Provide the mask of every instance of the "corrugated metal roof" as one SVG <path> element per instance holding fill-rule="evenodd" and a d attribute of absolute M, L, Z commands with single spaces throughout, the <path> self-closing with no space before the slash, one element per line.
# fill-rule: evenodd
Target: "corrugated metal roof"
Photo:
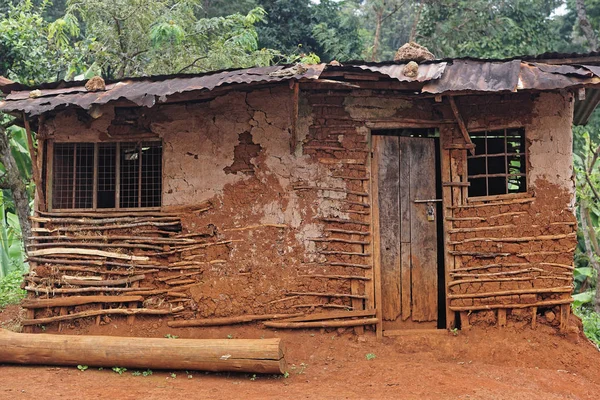
<path fill-rule="evenodd" d="M 272 83 L 295 79 L 317 79 L 324 68 L 326 64 L 319 64 L 306 67 L 296 66 L 289 67 L 279 66 L 262 67 L 219 72 L 197 76 L 176 77 L 162 80 L 148 79 L 130 79 L 108 84 L 104 91 L 87 92 L 82 82 L 77 86 L 53 89 L 42 89 L 37 97 L 29 99 L 30 91 L 22 91 L 12 92 L 6 97 L 6 101 L 0 103 L 0 111 L 21 111 L 31 115 L 38 115 L 62 106 L 75 105 L 84 109 L 89 109 L 94 105 L 102 105 L 114 100 L 125 99 L 131 101 L 138 105 L 150 107 L 159 102 L 165 101 L 168 96 L 178 93 L 205 90 L 209 91 L 221 86 L 235 84 Z"/>
<path fill-rule="evenodd" d="M 523 90 L 554 90 L 600 84 L 600 66 L 576 65 L 553 65 L 518 60 L 490 61 L 467 59 L 458 59 L 450 62 L 437 60 L 420 64 L 417 76 L 411 79 L 402 74 L 406 63 L 369 63 L 361 64 L 293 66 L 275 66 L 223 71 L 197 75 L 160 76 L 128 79 L 116 82 L 108 82 L 104 91 L 87 92 L 83 82 L 53 85 L 42 85 L 38 97 L 29 98 L 30 90 L 12 91 L 0 105 L 0 110 L 9 112 L 20 111 L 32 115 L 38 115 L 60 107 L 75 106 L 87 109 L 121 99 L 129 100 L 141 106 L 150 107 L 157 103 L 166 101 L 169 96 L 179 93 L 195 91 L 208 91 L 228 85 L 234 90 L 238 84 L 262 85 L 290 80 L 318 80 L 323 72 L 346 72 L 351 71 L 370 72 L 384 80 L 389 79 L 402 82 L 415 82 L 424 83 L 420 92 L 440 94 L 444 93 L 467 92 L 471 93 L 512 92 Z"/>

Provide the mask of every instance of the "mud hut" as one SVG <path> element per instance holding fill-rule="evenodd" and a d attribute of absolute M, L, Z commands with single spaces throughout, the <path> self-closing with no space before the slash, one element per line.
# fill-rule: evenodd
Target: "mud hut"
<path fill-rule="evenodd" d="M 564 329 L 570 310 L 577 223 L 573 212 L 572 127 L 574 108 L 579 122 L 585 121 L 598 102 L 594 86 L 600 82 L 600 70 L 592 56 L 547 56 L 506 60 L 457 59 L 424 61 L 405 75 L 406 62 L 361 63 L 278 66 L 190 75 L 159 76 L 108 81 L 102 90 L 87 91 L 83 82 L 48 83 L 36 88 L 8 85 L 0 110 L 20 116 L 36 131 L 38 147 L 33 153 L 38 187 L 28 254 L 32 271 L 25 277 L 27 329 L 58 329 L 76 319 L 103 325 L 108 315 L 135 324 L 137 318 L 160 318 L 172 327 L 219 325 L 259 321 L 272 328 L 353 327 L 390 335 L 409 329 L 464 328 L 481 320 L 502 326 L 515 320 L 536 324 L 536 315 L 553 309 Z"/>

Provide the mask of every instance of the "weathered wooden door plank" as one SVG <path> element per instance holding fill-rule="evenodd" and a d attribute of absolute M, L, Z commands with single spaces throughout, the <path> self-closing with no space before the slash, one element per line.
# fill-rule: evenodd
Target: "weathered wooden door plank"
<path fill-rule="evenodd" d="M 425 138 L 407 138 L 401 138 L 400 146 L 401 150 L 405 148 L 410 155 L 410 189 L 411 211 L 411 277 L 412 299 L 412 320 L 420 322 L 437 320 L 437 234 L 436 221 L 429 221 L 427 217 L 428 203 L 414 203 L 414 200 L 435 199 L 436 195 L 435 146 L 435 139 Z"/>
<path fill-rule="evenodd" d="M 377 153 L 378 169 L 378 176 L 373 178 L 378 180 L 380 232 L 380 252 L 382 295 L 383 299 L 382 314 L 384 320 L 393 321 L 401 315 L 400 258 L 400 217 L 399 194 L 399 138 L 394 136 L 381 136 L 378 141 L 378 146 L 374 149 Z"/>

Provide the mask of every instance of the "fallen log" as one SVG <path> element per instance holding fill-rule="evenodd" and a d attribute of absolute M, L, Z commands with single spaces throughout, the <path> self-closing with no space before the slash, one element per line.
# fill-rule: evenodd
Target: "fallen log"
<path fill-rule="evenodd" d="M 188 327 L 211 326 L 219 326 L 250 322 L 263 320 L 283 318 L 296 317 L 304 315 L 303 313 L 297 313 L 295 314 L 276 314 L 254 315 L 247 315 L 232 317 L 198 319 L 178 321 L 170 321 L 166 324 L 171 328 Z"/>
<path fill-rule="evenodd" d="M 21 303 L 22 308 L 32 309 L 54 307 L 65 307 L 97 303 L 128 302 L 143 301 L 143 296 L 129 296 L 83 296 L 63 297 L 48 299 L 26 300 Z"/>
<path fill-rule="evenodd" d="M 66 365 L 70 366 L 83 365 L 98 367 L 112 367 L 117 366 L 130 368 L 149 369 L 249 372 L 250 373 L 281 374 L 287 370 L 283 345 L 279 338 L 269 339 L 189 339 L 137 338 L 13 333 L 0 328 L 0 363 Z"/>

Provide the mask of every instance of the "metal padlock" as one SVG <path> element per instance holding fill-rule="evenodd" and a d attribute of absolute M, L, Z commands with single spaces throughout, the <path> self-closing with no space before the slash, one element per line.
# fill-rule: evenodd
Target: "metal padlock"
<path fill-rule="evenodd" d="M 430 221 L 435 221 L 435 208 L 433 204 L 434 203 L 428 203 L 427 206 L 427 212 L 426 210 L 427 216 L 427 220 Z"/>

